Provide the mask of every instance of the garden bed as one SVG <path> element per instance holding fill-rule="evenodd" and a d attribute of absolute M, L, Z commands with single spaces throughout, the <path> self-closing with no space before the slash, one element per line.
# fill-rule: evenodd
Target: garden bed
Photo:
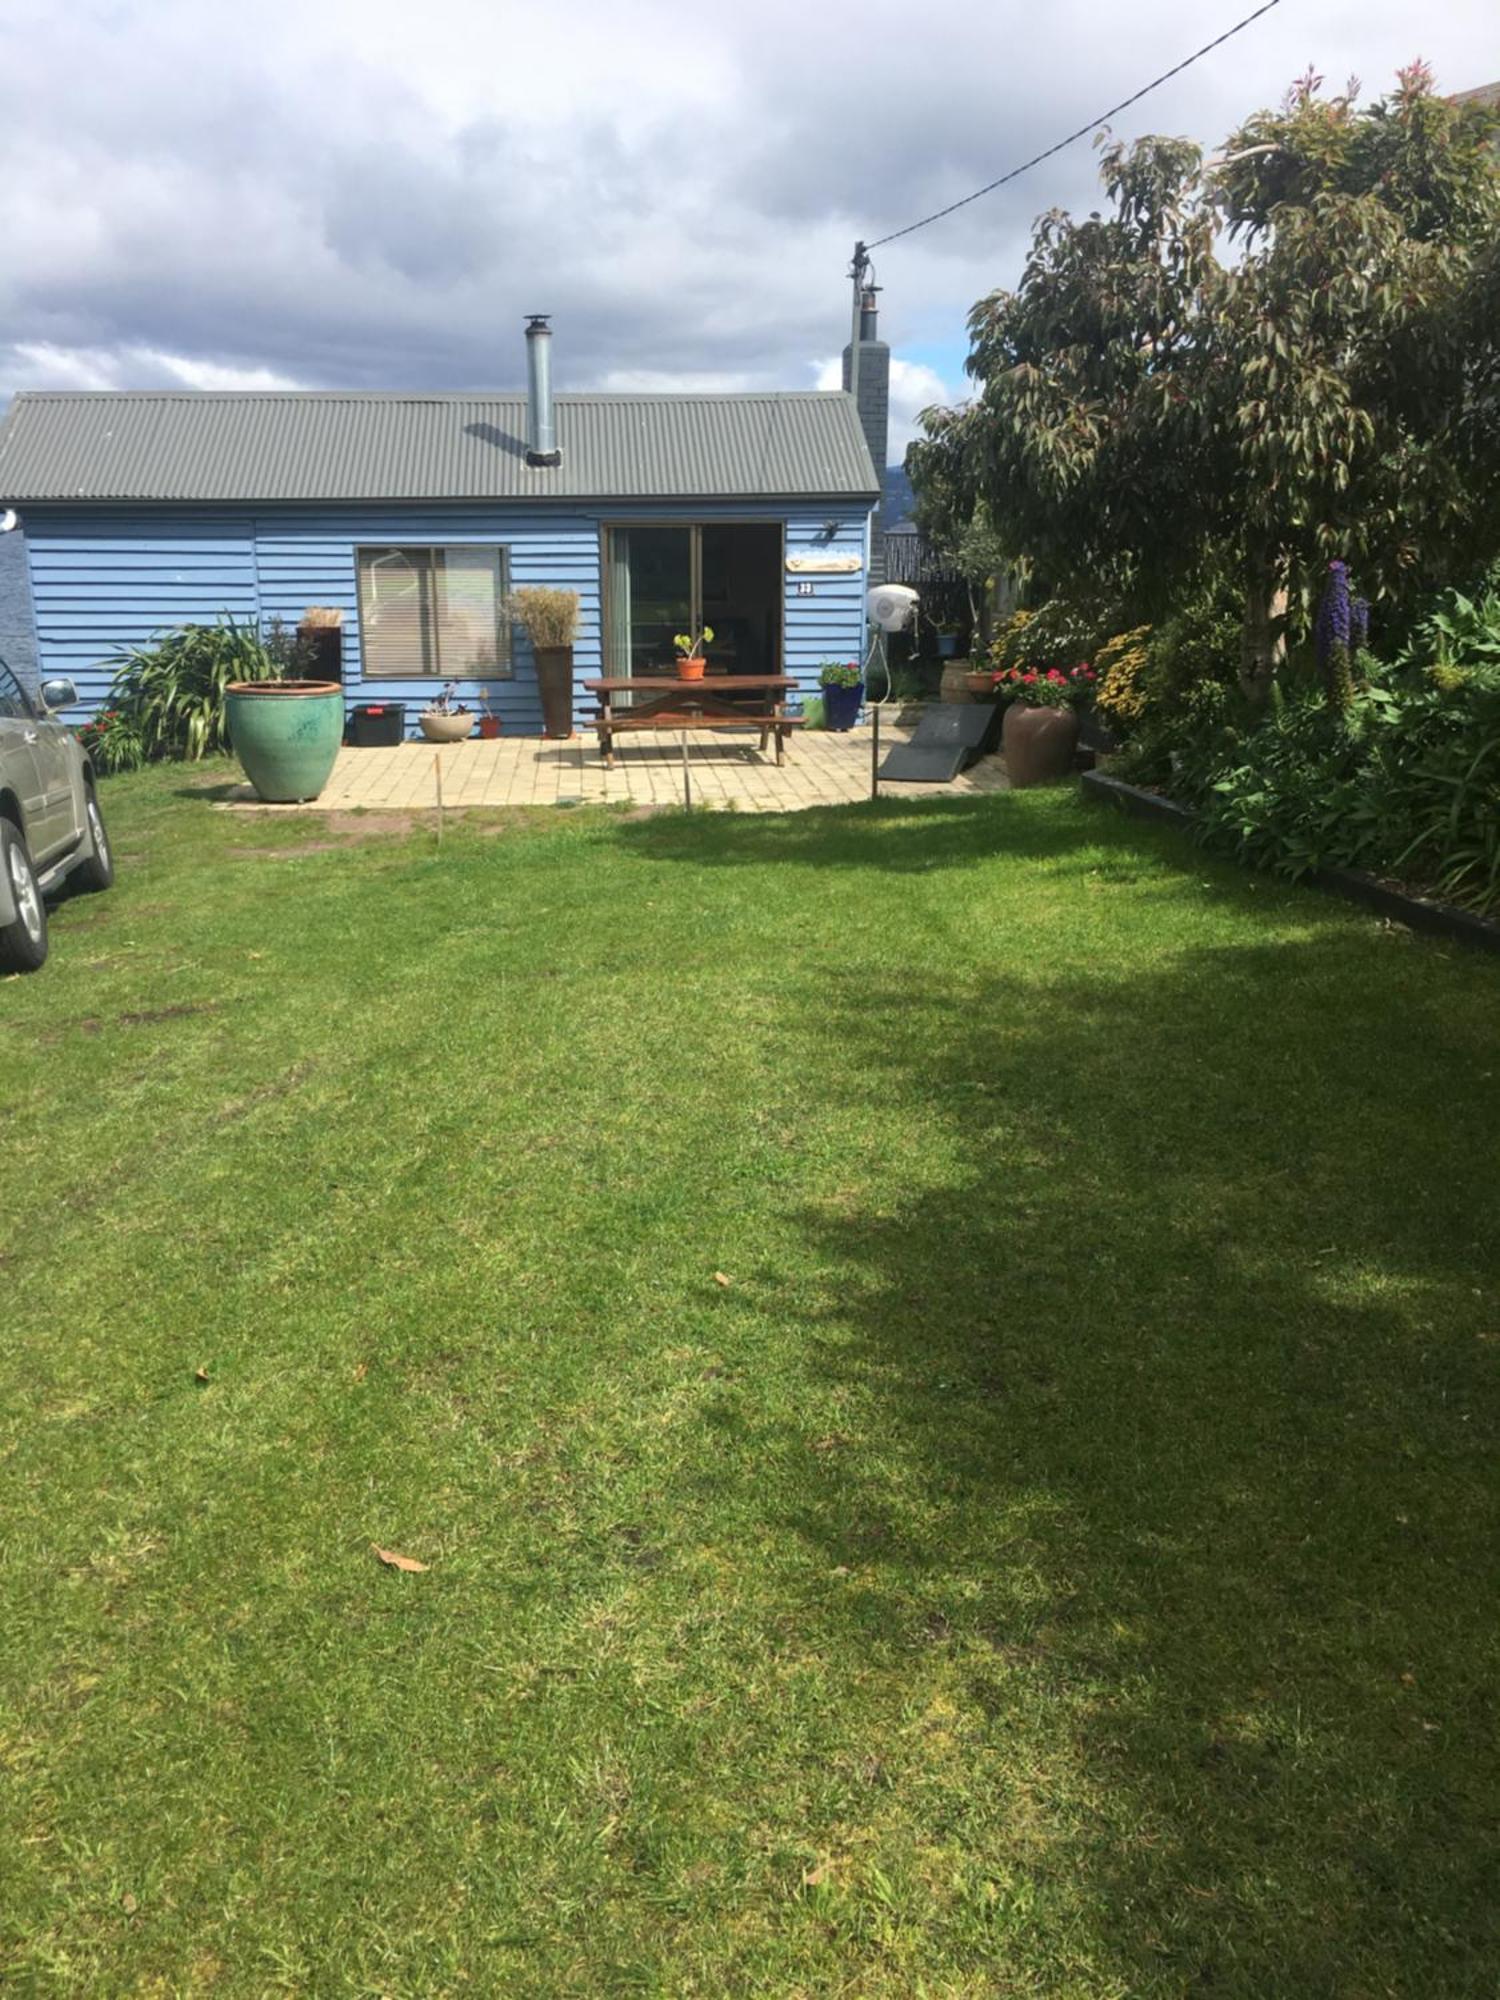
<path fill-rule="evenodd" d="M 1339 868 L 1315 868 L 1300 876 L 1300 880 L 1431 935 L 1447 938 L 1494 952 L 1500 952 L 1500 923 L 1425 895 L 1413 888 L 1358 871 Z M 1191 809 L 1165 795 L 1132 784 L 1104 772 L 1093 770 L 1081 774 L 1080 782 L 1087 797 L 1108 801 L 1135 817 L 1192 828 L 1197 818 Z"/>

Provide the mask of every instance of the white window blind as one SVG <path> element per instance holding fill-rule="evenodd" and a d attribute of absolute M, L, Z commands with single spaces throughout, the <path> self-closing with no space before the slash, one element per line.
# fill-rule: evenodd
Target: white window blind
<path fill-rule="evenodd" d="M 505 602 L 509 590 L 508 551 L 492 546 L 362 548 L 357 552 L 363 673 L 372 678 L 484 679 L 509 676 L 512 670 Z"/>

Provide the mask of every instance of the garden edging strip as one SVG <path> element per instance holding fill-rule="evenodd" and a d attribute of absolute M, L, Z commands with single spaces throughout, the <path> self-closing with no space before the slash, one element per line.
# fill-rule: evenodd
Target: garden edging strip
<path fill-rule="evenodd" d="M 1451 905 L 1398 889 L 1362 872 L 1337 868 L 1318 868 L 1298 879 L 1402 923 L 1413 929 L 1500 954 L 1500 924 Z M 1191 828 L 1197 815 L 1179 802 L 1095 770 L 1082 773 L 1079 780 L 1084 796 L 1110 802 L 1132 816 Z"/>

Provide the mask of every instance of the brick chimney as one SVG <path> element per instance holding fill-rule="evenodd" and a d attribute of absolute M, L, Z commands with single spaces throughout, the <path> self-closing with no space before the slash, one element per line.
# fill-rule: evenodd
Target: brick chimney
<path fill-rule="evenodd" d="M 867 285 L 861 293 L 857 405 L 860 422 L 883 493 L 872 536 L 870 582 L 884 579 L 884 532 L 885 518 L 884 485 L 888 450 L 890 350 L 878 335 L 877 287 Z M 852 344 L 844 348 L 842 380 L 846 393 L 850 389 L 852 374 Z"/>

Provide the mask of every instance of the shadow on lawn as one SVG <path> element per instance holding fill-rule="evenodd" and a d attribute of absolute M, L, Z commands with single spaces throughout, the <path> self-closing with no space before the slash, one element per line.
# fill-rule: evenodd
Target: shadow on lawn
<path fill-rule="evenodd" d="M 898 1157 L 880 1219 L 814 1210 L 804 1224 L 842 1288 L 838 1307 L 810 1334 L 815 1363 L 868 1417 L 870 1446 L 817 1459 L 807 1511 L 787 1524 L 860 1579 L 842 1613 L 899 1646 L 948 1648 L 977 1761 L 1031 1781 L 988 1809 L 1050 1826 L 1032 1886 L 1073 1900 L 1092 1943 L 1090 1992 L 1283 1994 L 1492 1993 L 1500 1976 L 1500 1914 L 1494 1894 L 1500 1790 L 1494 1732 L 1497 1376 L 1500 1330 L 1493 1200 L 1500 1058 L 1467 967 L 1369 930 L 1185 954 L 1131 978 L 1067 976 L 1046 997 L 997 977 L 956 993 L 940 982 L 852 997 L 820 986 L 805 1003 L 848 1055 L 837 1077 L 810 1065 L 807 1089 L 937 1120 L 966 1164 L 947 1186 L 903 1194 Z"/>
<path fill-rule="evenodd" d="M 672 813 L 619 828 L 621 849 L 649 861 L 690 863 L 695 866 L 780 867 L 799 865 L 827 869 L 881 869 L 912 873 L 991 860 L 999 843 L 1014 857 L 1048 858 L 1117 838 L 1122 828 L 1139 842 L 1140 830 L 1103 811 L 1087 817 L 1078 815 L 1072 789 L 1042 801 L 1034 794 L 1021 806 L 1006 794 L 910 801 L 889 799 L 777 813 L 731 814 L 716 812 Z M 1067 817 L 1047 809 L 1058 804 L 1066 809 Z"/>

